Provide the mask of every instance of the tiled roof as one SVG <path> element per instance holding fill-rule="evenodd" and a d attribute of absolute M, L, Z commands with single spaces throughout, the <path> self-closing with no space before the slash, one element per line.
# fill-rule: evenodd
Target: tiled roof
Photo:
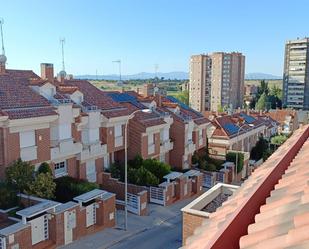
<path fill-rule="evenodd" d="M 179 107 L 181 115 L 184 116 L 192 118 L 193 121 L 198 125 L 209 123 L 210 123 L 210 120 L 204 117 L 201 113 L 196 111 L 182 103 L 178 100 L 173 97 L 162 97 L 162 102 L 163 108 L 166 107 L 166 110 L 169 111 L 167 108 L 174 108 Z M 183 120 L 177 115 L 173 114 L 173 117 L 179 120 Z"/>
<path fill-rule="evenodd" d="M 17 74 L 24 71 L 12 70 L 7 70 L 10 72 L 19 72 L 0 75 L 0 109 L 8 114 L 11 119 L 25 118 L 32 117 L 40 116 L 49 115 L 53 113 L 53 108 L 46 99 L 35 92 L 26 84 L 28 84 L 27 79 L 20 77 L 25 74 Z M 14 79 L 13 75 L 17 75 L 18 77 Z M 38 111 L 33 111 L 35 109 Z M 36 108 L 41 107 L 38 109 Z"/>
<path fill-rule="evenodd" d="M 73 94 L 74 92 L 79 90 L 77 86 L 70 86 L 64 85 L 60 85 L 57 87 L 57 91 L 64 94 Z"/>
<path fill-rule="evenodd" d="M 49 107 L 41 107 L 37 108 L 35 107 L 33 108 L 23 108 L 11 110 L 7 110 L 6 112 L 8 115 L 10 119 L 17 119 L 30 118 L 46 116 L 57 115 L 53 108 Z"/>
<path fill-rule="evenodd" d="M 283 125 L 286 119 L 286 116 L 290 116 L 294 118 L 297 114 L 296 111 L 287 109 L 278 110 L 272 111 L 264 114 L 279 122 Z"/>
<path fill-rule="evenodd" d="M 40 80 L 41 78 L 31 70 L 22 70 L 10 69 L 6 69 L 6 74 L 11 77 L 15 79 L 30 80 L 38 79 Z"/>
<path fill-rule="evenodd" d="M 225 131 L 223 132 L 215 131 L 213 135 L 221 136 L 225 136 L 232 137 L 237 135 L 238 131 L 240 132 L 240 134 L 248 131 L 252 129 L 253 128 L 248 125 L 253 123 L 254 127 L 255 128 L 259 127 L 262 125 L 266 125 L 264 121 L 264 120 L 252 117 L 252 116 L 242 113 L 236 113 L 236 114 L 220 116 L 221 117 L 216 117 L 212 122 L 216 125 L 217 129 L 222 129 Z M 242 127 L 240 131 L 240 127 Z"/>
<path fill-rule="evenodd" d="M 308 156 L 309 152 L 309 140 L 307 140 L 302 147 L 297 155 L 275 187 L 270 196 L 266 200 L 266 204 L 260 207 L 260 213 L 255 216 L 255 223 L 248 226 L 248 235 L 244 236 L 240 239 L 240 248 L 244 249 L 263 248 L 309 248 L 309 183 L 308 179 L 309 171 L 309 160 Z"/>
<path fill-rule="evenodd" d="M 65 80 L 64 84 L 70 86 L 76 86 L 84 95 L 84 97 L 85 101 L 93 105 L 97 106 L 102 110 L 120 109 L 124 107 L 121 104 L 114 101 L 112 99 L 108 94 L 110 94 L 108 92 L 104 92 L 97 88 L 89 82 L 85 80 Z M 127 110 L 121 110 L 120 112 L 116 111 L 118 115 L 127 115 L 128 112 L 124 112 Z M 109 116 L 111 117 L 114 115 L 112 114 Z"/>
<path fill-rule="evenodd" d="M 248 249 L 289 248 L 307 248 L 309 237 L 309 205 L 308 164 L 309 142 L 303 143 L 308 139 L 309 131 L 309 126 L 304 126 L 299 129 L 273 154 L 259 167 L 249 177 L 229 199 L 205 220 L 200 227 L 195 230 L 194 235 L 187 239 L 186 244 L 183 248 L 189 249 L 228 248 L 238 248 L 240 238 L 240 247 Z M 246 236 L 247 230 L 249 234 Z"/>

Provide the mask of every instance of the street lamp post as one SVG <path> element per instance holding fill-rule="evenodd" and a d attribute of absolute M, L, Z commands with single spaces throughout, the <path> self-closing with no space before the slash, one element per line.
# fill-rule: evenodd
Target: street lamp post
<path fill-rule="evenodd" d="M 236 144 L 238 147 L 239 132 L 240 134 L 241 128 L 242 130 L 245 125 L 248 125 L 253 128 L 255 126 L 252 124 L 244 124 L 241 126 L 240 127 L 237 133 L 236 140 Z M 238 164 L 238 152 L 236 152 L 236 156 L 235 171 L 235 179 L 234 179 L 236 183 L 237 172 Z"/>
<path fill-rule="evenodd" d="M 127 230 L 127 212 L 128 214 L 127 205 L 127 187 L 128 183 L 127 174 L 127 127 L 130 119 L 132 119 L 136 113 L 141 112 L 147 113 L 151 113 L 151 110 L 149 109 L 138 109 L 131 113 L 128 118 L 125 125 L 125 230 Z"/>

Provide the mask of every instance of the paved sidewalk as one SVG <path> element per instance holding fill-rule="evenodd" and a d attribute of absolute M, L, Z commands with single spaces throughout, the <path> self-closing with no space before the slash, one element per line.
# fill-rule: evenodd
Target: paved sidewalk
<path fill-rule="evenodd" d="M 109 228 L 102 231 L 82 238 L 66 246 L 62 247 L 64 249 L 80 249 L 123 248 L 130 248 L 124 245 L 120 246 L 130 240 L 132 244 L 134 241 L 147 240 L 152 236 L 152 232 L 165 231 L 174 234 L 174 238 L 167 237 L 165 238 L 160 237 L 160 240 L 165 239 L 177 240 L 179 245 L 181 242 L 181 213 L 180 209 L 193 200 L 195 198 L 191 198 L 177 203 L 171 206 L 165 207 L 153 204 L 149 204 L 149 211 L 148 216 L 139 216 L 129 213 L 128 214 L 128 231 L 123 231 L 124 223 L 124 211 L 120 210 L 117 211 L 117 224 L 116 228 Z M 142 248 L 135 244 L 135 248 Z M 142 234 L 146 236 L 144 240 Z M 176 247 L 168 247 L 171 248 L 178 248 Z M 175 228 L 175 234 L 173 231 Z M 170 241 L 166 241 L 167 244 Z"/>

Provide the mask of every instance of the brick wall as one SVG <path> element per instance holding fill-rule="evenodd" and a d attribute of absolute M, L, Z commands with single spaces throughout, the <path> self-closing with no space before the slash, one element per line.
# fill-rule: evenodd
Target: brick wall
<path fill-rule="evenodd" d="M 176 120 L 175 119 L 172 125 L 171 124 L 170 135 L 172 140 L 174 144 L 173 150 L 170 151 L 170 163 L 172 167 L 182 170 L 183 162 L 182 158 L 184 154 L 185 149 L 184 145 L 185 141 L 185 124 Z"/>
<path fill-rule="evenodd" d="M 100 130 L 100 140 L 101 140 L 103 144 L 107 144 L 107 152 L 110 153 L 124 149 L 124 131 L 125 127 L 126 126 L 122 125 L 123 143 L 123 145 L 121 146 L 115 147 L 115 142 L 114 127 L 101 127 Z"/>
<path fill-rule="evenodd" d="M 37 160 L 31 161 L 32 164 L 40 163 L 51 160 L 50 159 L 50 128 L 45 128 L 47 129 L 39 129 L 35 131 L 36 142 L 37 150 Z"/>
<path fill-rule="evenodd" d="M 116 193 L 116 199 L 120 200 L 124 200 L 125 190 L 125 184 L 117 179 L 111 177 L 110 173 L 101 172 L 103 173 L 100 173 L 97 179 L 97 181 L 100 185 L 102 189 L 112 193 Z M 128 193 L 129 193 L 140 196 L 140 201 L 141 199 L 140 205 L 142 206 L 146 199 L 147 201 L 145 210 L 142 210 L 142 211 L 141 215 L 145 215 L 147 212 L 147 204 L 149 200 L 148 188 L 146 187 L 130 184 L 128 184 Z"/>
<path fill-rule="evenodd" d="M 78 131 L 77 128 L 77 124 L 72 123 L 72 136 L 74 140 L 74 142 L 81 142 L 81 131 Z"/>
<path fill-rule="evenodd" d="M 194 234 L 195 229 L 202 225 L 202 223 L 206 218 L 201 216 L 189 214 L 190 213 L 183 212 L 182 218 L 183 217 L 182 222 L 183 220 L 182 237 L 182 242 L 184 246 L 186 242 L 186 239 L 192 235 Z"/>
<path fill-rule="evenodd" d="M 124 183 L 119 181 L 118 179 L 112 178 L 110 173 L 107 173 L 103 172 L 99 175 L 102 175 L 98 178 L 98 182 L 104 190 L 111 192 L 116 194 L 116 198 L 120 200 L 124 200 L 124 190 L 125 186 Z M 128 192 L 136 195 L 141 192 L 145 190 L 148 191 L 148 188 L 146 187 L 130 184 L 128 184 Z"/>
<path fill-rule="evenodd" d="M 78 170 L 76 166 L 76 157 L 72 157 L 72 158 L 66 160 L 67 166 L 68 175 L 74 178 L 78 178 Z"/>
<path fill-rule="evenodd" d="M 31 227 L 29 226 L 19 231 L 14 234 L 14 242 L 10 244 L 9 245 L 8 237 L 6 241 L 7 243 L 7 249 L 19 248 L 20 249 L 27 249 L 32 248 L 31 228 Z M 19 245 L 19 247 L 15 247 L 18 245 Z"/>

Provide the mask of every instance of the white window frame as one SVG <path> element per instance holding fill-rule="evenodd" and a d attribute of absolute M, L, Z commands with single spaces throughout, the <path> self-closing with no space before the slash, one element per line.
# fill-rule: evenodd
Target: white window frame
<path fill-rule="evenodd" d="M 67 163 L 66 161 L 62 161 L 60 162 L 54 163 L 54 171 L 55 177 L 59 177 L 65 175 L 67 175 Z"/>
<path fill-rule="evenodd" d="M 59 128 L 58 126 L 59 132 L 59 140 L 64 140 L 72 138 L 72 130 L 71 123 L 69 124 L 59 124 Z"/>
<path fill-rule="evenodd" d="M 149 134 L 148 137 L 148 146 L 150 146 L 154 144 L 154 134 Z"/>
<path fill-rule="evenodd" d="M 116 124 L 114 127 L 114 133 L 115 137 L 120 137 L 123 135 L 122 132 L 123 134 L 122 129 L 122 125 L 120 124 Z"/>
<path fill-rule="evenodd" d="M 19 133 L 20 144 L 20 148 L 23 148 L 32 147 L 36 145 L 35 132 L 34 130 L 30 131 L 24 131 Z"/>
<path fill-rule="evenodd" d="M 99 141 L 99 128 L 90 128 L 88 132 L 89 132 L 89 142 L 92 143 Z"/>

